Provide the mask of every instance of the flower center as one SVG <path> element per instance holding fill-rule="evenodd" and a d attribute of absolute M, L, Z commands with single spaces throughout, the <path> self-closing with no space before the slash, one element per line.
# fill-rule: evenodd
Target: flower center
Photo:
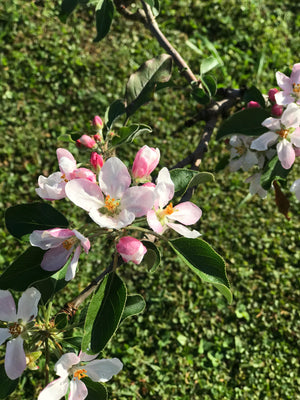
<path fill-rule="evenodd" d="M 173 212 L 177 211 L 177 210 L 173 208 L 173 204 L 171 202 L 165 209 L 157 211 L 156 214 L 161 224 L 163 225 L 165 224 L 165 220 L 167 216 L 172 214 Z"/>
<path fill-rule="evenodd" d="M 239 146 L 235 147 L 235 148 L 237 152 L 240 156 L 244 154 L 245 150 L 246 150 L 244 146 Z"/>
<path fill-rule="evenodd" d="M 75 371 L 73 375 L 74 379 L 75 381 L 76 379 L 76 378 L 80 380 L 83 378 L 88 376 L 87 374 L 87 370 L 83 368 L 81 369 L 79 369 Z"/>
<path fill-rule="evenodd" d="M 285 139 L 288 137 L 289 131 L 288 129 L 282 129 L 275 132 L 280 136 Z"/>
<path fill-rule="evenodd" d="M 296 97 L 300 98 L 300 83 L 296 84 L 297 83 L 293 83 L 293 91 L 296 96 Z"/>
<path fill-rule="evenodd" d="M 75 243 L 77 240 L 76 236 L 72 236 L 72 237 L 64 241 L 62 244 L 65 249 L 69 251 Z"/>
<path fill-rule="evenodd" d="M 64 173 L 61 177 L 62 180 L 67 183 L 68 182 L 68 178 L 67 180 L 65 175 Z"/>
<path fill-rule="evenodd" d="M 116 210 L 120 204 L 120 201 L 113 199 L 115 198 L 110 198 L 110 197 L 108 194 L 105 199 L 105 205 L 104 207 L 110 212 L 108 213 L 112 213 L 112 214 L 116 212 Z"/>
<path fill-rule="evenodd" d="M 23 331 L 23 326 L 15 322 L 16 323 L 11 324 L 9 327 L 9 331 L 13 337 L 18 337 Z"/>

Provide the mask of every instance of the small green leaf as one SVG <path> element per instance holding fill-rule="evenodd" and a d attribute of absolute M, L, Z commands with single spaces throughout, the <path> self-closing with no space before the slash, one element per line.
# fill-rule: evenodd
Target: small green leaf
<path fill-rule="evenodd" d="M 152 132 L 152 130 L 149 126 L 142 124 L 131 124 L 133 125 L 123 127 L 119 129 L 118 134 L 119 135 L 114 136 L 112 140 L 112 146 L 115 147 L 120 145 L 125 142 L 128 143 L 132 142 L 136 137 L 144 133 L 148 133 Z"/>
<path fill-rule="evenodd" d="M 147 253 L 145 254 L 143 259 L 143 263 L 146 263 L 149 268 L 150 272 L 154 272 L 159 265 L 161 260 L 160 253 L 156 245 L 152 242 L 145 240 L 141 241 L 147 249 Z"/>
<path fill-rule="evenodd" d="M 264 109 L 265 105 L 265 101 L 263 96 L 259 90 L 254 86 L 253 86 L 246 90 L 246 91 L 243 97 L 244 102 L 247 103 L 251 101 L 255 101 L 259 103 Z"/>
<path fill-rule="evenodd" d="M 200 75 L 204 75 L 205 74 L 214 68 L 219 65 L 219 61 L 214 57 L 211 56 L 205 59 L 204 59 L 200 66 Z"/>
<path fill-rule="evenodd" d="M 113 19 L 114 11 L 114 5 L 112 0 L 100 0 L 97 5 L 96 8 L 96 24 L 97 34 L 95 40 L 94 38 L 94 42 L 98 42 L 104 38 L 108 33 Z"/>
<path fill-rule="evenodd" d="M 214 181 L 214 177 L 213 174 L 206 172 L 198 172 L 193 170 L 185 169 L 181 169 L 177 168 L 179 169 L 174 169 L 170 171 L 171 180 L 172 180 L 175 186 L 175 196 L 182 196 L 186 191 L 190 187 L 196 186 L 203 183 L 210 182 Z"/>
<path fill-rule="evenodd" d="M 66 313 L 59 313 L 55 318 L 55 327 L 60 330 L 64 329 L 68 324 L 68 317 Z"/>
<path fill-rule="evenodd" d="M 276 179 L 286 179 L 287 175 L 288 175 L 292 168 L 288 169 L 284 169 L 281 164 L 279 160 L 277 155 L 271 159 L 265 167 L 261 176 L 261 185 L 265 190 L 269 190 L 271 186 L 273 181 Z"/>
<path fill-rule="evenodd" d="M 168 242 L 171 247 L 184 263 L 190 267 L 203 281 L 211 283 L 223 294 L 230 304 L 232 300 L 232 294 L 230 290 L 230 286 L 226 274 L 225 267 L 225 263 L 222 257 L 214 251 L 210 245 L 201 239 L 180 238 L 171 240 Z"/>
<path fill-rule="evenodd" d="M 133 295 L 128 295 L 126 301 L 125 307 L 122 316 L 122 321 L 127 318 L 131 316 L 136 315 L 142 312 L 145 308 L 146 304 L 144 299 L 141 295 L 137 294 Z"/>
<path fill-rule="evenodd" d="M 125 96 L 126 102 L 126 109 L 127 115 L 131 115 L 140 107 L 151 100 L 156 84 L 160 82 L 166 82 L 170 79 L 172 71 L 172 57 L 166 54 L 163 54 L 147 61 L 134 73 L 130 77 L 127 83 Z"/>
<path fill-rule="evenodd" d="M 269 130 L 267 128 L 261 125 L 264 120 L 270 116 L 269 112 L 261 108 L 249 108 L 244 110 L 243 110 L 236 113 L 223 122 L 217 133 L 216 138 L 219 139 L 223 138 L 225 136 L 236 134 L 241 134 L 249 136 L 259 136 Z"/>
<path fill-rule="evenodd" d="M 211 97 L 215 95 L 217 90 L 217 85 L 215 79 L 210 75 L 206 75 L 201 78 L 201 80 L 202 84 L 205 88 L 208 93 L 209 96 Z"/>
<path fill-rule="evenodd" d="M 82 380 L 88 389 L 88 394 L 86 398 L 86 400 L 107 400 L 108 398 L 107 390 L 105 386 L 101 383 L 92 381 L 90 378 L 86 377 L 82 379 Z"/>
<path fill-rule="evenodd" d="M 4 360 L 3 359 L 3 363 L 0 364 L 0 383 L 1 381 L 0 388 L 0 399 L 4 399 L 13 392 L 16 388 L 18 384 L 19 378 L 14 380 L 12 380 L 8 378 L 5 372 L 4 364 Z"/>
<path fill-rule="evenodd" d="M 111 273 L 104 278 L 92 299 L 89 306 L 85 322 L 83 339 L 82 342 L 82 351 L 90 354 L 101 352 L 115 332 L 121 319 L 125 305 L 127 294 L 126 286 L 116 273 Z"/>
<path fill-rule="evenodd" d="M 75 9 L 79 3 L 79 0 L 63 0 L 61 4 L 61 7 L 59 17 L 62 22 L 65 23 L 68 17 Z"/>
<path fill-rule="evenodd" d="M 110 130 L 115 120 L 125 113 L 125 106 L 122 100 L 117 100 L 111 104 L 107 109 L 105 113 L 105 124 L 108 130 Z"/>
<path fill-rule="evenodd" d="M 30 233 L 34 230 L 44 230 L 58 227 L 63 228 L 67 228 L 69 224 L 67 219 L 62 214 L 47 203 L 32 203 L 19 205 L 8 208 L 5 213 L 5 218 L 6 226 L 10 234 L 19 239 L 23 236 Z"/>
<path fill-rule="evenodd" d="M 192 91 L 191 93 L 195 100 L 200 104 L 205 105 L 209 103 L 210 99 L 209 95 L 202 89 L 198 87 L 193 87 Z"/>
<path fill-rule="evenodd" d="M 74 144 L 82 135 L 81 133 L 75 133 L 71 134 L 63 134 L 58 137 L 57 140 L 60 141 Z"/>

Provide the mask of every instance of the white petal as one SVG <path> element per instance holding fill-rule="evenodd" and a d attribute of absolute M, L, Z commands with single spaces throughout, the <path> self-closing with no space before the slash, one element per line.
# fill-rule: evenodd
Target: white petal
<path fill-rule="evenodd" d="M 17 321 L 16 316 L 16 311 L 15 302 L 10 292 L 6 290 L 0 290 L 0 321 L 12 322 L 16 322 Z"/>
<path fill-rule="evenodd" d="M 49 271 L 56 271 L 63 267 L 67 262 L 73 250 L 73 246 L 68 250 L 62 245 L 59 246 L 51 249 L 50 249 L 45 253 L 42 262 L 41 261 L 41 266 L 44 270 Z"/>
<path fill-rule="evenodd" d="M 76 378 L 75 378 L 71 380 L 70 385 L 70 391 L 69 395 L 68 400 L 83 400 L 87 397 L 88 393 L 88 390 L 85 385 L 82 381 Z"/>
<path fill-rule="evenodd" d="M 199 231 L 193 230 L 192 231 L 183 225 L 179 224 L 172 223 L 168 222 L 167 225 L 168 226 L 172 229 L 174 230 L 181 235 L 188 238 L 196 238 L 200 236 L 202 235 L 198 232 Z"/>
<path fill-rule="evenodd" d="M 164 228 L 158 219 L 155 211 L 154 210 L 150 210 L 147 214 L 147 220 L 148 224 L 153 231 L 157 233 L 162 234 L 164 230 Z"/>
<path fill-rule="evenodd" d="M 131 212 L 130 212 L 125 209 L 120 212 L 121 213 L 113 217 L 103 214 L 102 214 L 97 210 L 91 210 L 89 214 L 93 221 L 103 228 L 114 229 L 120 229 L 131 224 L 134 220 L 135 218 L 135 214 Z"/>
<path fill-rule="evenodd" d="M 26 358 L 25 353 L 23 347 L 23 340 L 20 335 L 18 337 L 9 341 L 6 346 L 5 363 L 5 370 L 8 377 L 12 380 L 14 380 L 21 376 L 26 367 Z"/>
<path fill-rule="evenodd" d="M 78 265 L 78 260 L 81 252 L 81 248 L 79 244 L 76 249 L 74 253 L 73 257 L 69 265 L 65 276 L 65 280 L 68 281 L 69 281 L 75 277 L 77 265 Z"/>
<path fill-rule="evenodd" d="M 262 122 L 262 125 L 269 129 L 270 131 L 274 131 L 280 130 L 281 126 L 280 123 L 280 119 L 271 117 L 270 117 L 266 119 Z"/>
<path fill-rule="evenodd" d="M 24 292 L 19 300 L 18 305 L 18 307 L 17 318 L 22 320 L 23 321 L 28 322 L 35 318 L 37 316 L 38 310 L 38 303 L 41 297 L 41 293 L 35 288 L 34 287 L 30 287 Z"/>
<path fill-rule="evenodd" d="M 78 231 L 74 229 L 73 231 L 78 239 L 80 240 L 81 244 L 81 245 L 86 253 L 88 253 L 90 248 L 90 243 L 89 239 L 84 236 L 78 232 Z"/>
<path fill-rule="evenodd" d="M 80 359 L 75 353 L 71 352 L 72 353 L 67 353 L 61 356 L 61 357 L 57 362 L 54 367 L 55 372 L 61 377 L 65 377 L 68 376 L 68 369 L 74 365 L 78 364 L 80 361 Z"/>
<path fill-rule="evenodd" d="M 295 130 L 290 136 L 291 143 L 295 146 L 300 148 L 300 128 L 296 128 Z"/>
<path fill-rule="evenodd" d="M 286 76 L 286 75 L 279 71 L 277 71 L 276 74 L 276 78 L 278 86 L 282 89 L 288 91 L 292 91 L 292 83 L 289 77 Z"/>
<path fill-rule="evenodd" d="M 296 196 L 296 197 L 300 202 L 300 179 L 297 179 L 292 185 L 290 189 L 292 193 L 293 192 L 294 192 Z"/>
<path fill-rule="evenodd" d="M 247 171 L 251 168 L 256 164 L 258 163 L 258 160 L 257 155 L 255 152 L 248 150 L 247 151 L 242 159 L 243 161 L 242 169 L 245 171 Z"/>
<path fill-rule="evenodd" d="M 286 109 L 283 113 L 281 119 L 283 125 L 287 128 L 292 127 L 296 128 L 299 127 L 300 123 L 300 108 L 294 103 L 292 103 L 288 105 Z"/>
<path fill-rule="evenodd" d="M 72 154 L 67 150 L 63 148 L 58 148 L 56 151 L 60 170 L 62 173 L 68 175 L 76 169 L 76 161 Z"/>
<path fill-rule="evenodd" d="M 122 209 L 126 209 L 130 212 L 134 213 L 135 217 L 140 217 L 146 215 L 149 210 L 153 207 L 154 199 L 154 193 L 153 189 L 148 187 L 142 186 L 134 186 L 136 187 L 131 187 L 126 190 L 122 199 L 121 204 Z"/>
<path fill-rule="evenodd" d="M 40 247 L 41 249 L 46 250 L 59 246 L 66 239 L 74 235 L 73 231 L 68 229 L 55 228 L 48 230 L 36 230 L 32 232 L 29 238 L 30 242 L 32 246 Z"/>
<path fill-rule="evenodd" d="M 273 145 L 278 139 L 279 136 L 275 132 L 269 131 L 260 136 L 252 142 L 250 148 L 255 150 L 262 151 L 267 150 L 269 145 Z"/>
<path fill-rule="evenodd" d="M 275 94 L 275 99 L 277 104 L 279 105 L 283 105 L 285 106 L 293 102 L 294 102 L 294 98 L 290 95 L 290 92 L 284 92 L 280 91 Z"/>
<path fill-rule="evenodd" d="M 38 400 L 58 400 L 65 396 L 68 390 L 69 384 L 68 376 L 63 378 L 59 378 L 53 381 L 46 386 L 38 396 Z"/>
<path fill-rule="evenodd" d="M 80 361 L 86 362 L 94 360 L 99 354 L 99 353 L 91 355 L 88 354 L 81 351 L 80 351 L 79 355 Z"/>
<path fill-rule="evenodd" d="M 113 375 L 115 375 L 121 371 L 123 367 L 122 363 L 119 359 L 115 358 L 111 359 L 104 359 L 91 361 L 90 363 L 86 364 L 84 368 L 87 370 L 87 374 L 89 378 L 96 382 L 106 382 L 111 379 Z"/>
<path fill-rule="evenodd" d="M 104 164 L 99 174 L 99 184 L 102 190 L 106 195 L 110 195 L 110 198 L 121 199 L 125 190 L 127 190 L 131 183 L 131 178 L 127 168 L 123 162 L 116 157 L 110 157 Z"/>
<path fill-rule="evenodd" d="M 102 192 L 98 185 L 89 181 L 85 179 L 75 179 L 68 182 L 65 188 L 66 194 L 69 199 L 76 205 L 89 212 L 92 209 L 96 208 L 96 209 L 100 208 L 104 205 L 104 201 Z"/>
<path fill-rule="evenodd" d="M 159 172 L 157 180 L 156 179 L 157 184 L 154 191 L 155 196 L 158 201 L 159 207 L 162 208 L 166 206 L 173 197 L 174 195 L 174 184 L 172 180 L 171 179 L 170 174 L 167 168 L 163 167 Z"/>
<path fill-rule="evenodd" d="M 177 205 L 173 208 L 174 212 L 166 217 L 169 219 L 174 220 L 179 222 L 185 225 L 190 225 L 195 223 L 201 218 L 202 214 L 202 212 L 200 208 L 193 203 L 191 202 L 184 202 Z"/>
<path fill-rule="evenodd" d="M 11 334 L 8 328 L 0 328 L 0 345 L 2 345 L 7 339 L 11 337 Z"/>
<path fill-rule="evenodd" d="M 291 143 L 285 139 L 284 139 L 277 144 L 277 149 L 278 157 L 280 161 L 283 168 L 286 169 L 290 169 L 293 164 L 295 160 L 295 152 L 293 147 Z"/>
<path fill-rule="evenodd" d="M 52 173 L 49 177 L 39 176 L 38 181 L 39 188 L 35 189 L 37 194 L 42 198 L 46 200 L 57 200 L 61 199 L 65 197 L 65 188 L 66 182 L 62 179 L 62 175 L 61 172 Z"/>

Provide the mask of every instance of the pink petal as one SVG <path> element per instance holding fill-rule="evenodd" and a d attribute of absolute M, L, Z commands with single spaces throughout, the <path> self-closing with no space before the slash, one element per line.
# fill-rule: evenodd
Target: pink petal
<path fill-rule="evenodd" d="M 122 370 L 123 366 L 122 362 L 116 358 L 111 359 L 107 359 L 95 360 L 85 365 L 89 378 L 96 382 L 106 382 L 112 378 L 113 376 L 117 374 Z"/>
<path fill-rule="evenodd" d="M 123 236 L 119 241 L 116 246 L 116 248 L 118 252 L 122 257 L 125 262 L 133 261 L 136 264 L 140 264 L 143 258 L 143 257 L 147 251 L 147 249 L 143 244 L 142 242 L 135 238 L 128 236 Z"/>
<path fill-rule="evenodd" d="M 160 171 L 158 175 L 158 177 L 156 181 L 157 184 L 155 190 L 155 195 L 156 197 L 155 202 L 157 198 L 160 209 L 166 206 L 173 197 L 174 195 L 174 184 L 172 180 L 171 179 L 170 174 L 167 168 L 163 167 Z"/>
<path fill-rule="evenodd" d="M 275 98 L 277 105 L 282 105 L 284 106 L 289 104 L 293 102 L 294 102 L 294 98 L 289 94 L 291 92 L 282 92 L 282 91 L 275 94 Z"/>
<path fill-rule="evenodd" d="M 20 298 L 18 303 L 18 307 L 17 318 L 20 319 L 25 322 L 29 322 L 30 321 L 36 317 L 38 313 L 38 304 L 41 297 L 41 293 L 35 288 L 34 287 L 30 287 L 24 292 Z"/>
<path fill-rule="evenodd" d="M 31 233 L 30 238 L 30 242 L 32 246 L 36 246 L 42 248 L 40 249 L 46 250 L 60 246 L 63 241 L 68 238 L 74 235 L 74 231 L 67 229 L 56 228 L 48 230 L 36 230 Z"/>
<path fill-rule="evenodd" d="M 293 164 L 295 160 L 295 152 L 291 143 L 285 139 L 284 139 L 277 144 L 277 149 L 278 157 L 281 163 L 281 164 L 284 169 L 290 169 Z"/>
<path fill-rule="evenodd" d="M 292 103 L 288 105 L 286 109 L 283 113 L 281 119 L 282 124 L 287 128 L 293 127 L 295 128 L 299 127 L 300 123 L 300 108 L 294 103 Z"/>
<path fill-rule="evenodd" d="M 5 370 L 8 377 L 12 380 L 14 380 L 21 376 L 26 367 L 26 358 L 25 353 L 23 347 L 23 340 L 20 335 L 18 337 L 9 341 L 6 346 L 5 363 Z"/>
<path fill-rule="evenodd" d="M 68 281 L 69 281 L 74 278 L 76 273 L 76 269 L 78 264 L 79 257 L 81 252 L 81 248 L 79 244 L 76 249 L 74 253 L 73 257 L 69 265 L 65 276 L 65 280 Z"/>
<path fill-rule="evenodd" d="M 151 148 L 146 145 L 145 144 L 137 153 L 134 162 L 133 161 L 132 173 L 135 178 L 141 178 L 148 177 L 158 164 L 160 157 L 160 152 L 158 148 L 157 149 Z"/>
<path fill-rule="evenodd" d="M 290 81 L 291 79 L 292 84 L 294 83 L 299 84 L 300 82 L 300 63 L 297 63 L 293 65 Z"/>
<path fill-rule="evenodd" d="M 202 212 L 200 208 L 193 203 L 191 202 L 184 202 L 179 204 L 174 207 L 174 211 L 172 214 L 168 215 L 168 219 L 178 221 L 185 225 L 190 225 L 196 223 L 200 218 L 202 214 Z"/>
<path fill-rule="evenodd" d="M 73 250 L 73 246 L 69 250 L 65 249 L 63 245 L 59 246 L 51 249 L 46 252 L 41 263 L 41 266 L 44 270 L 49 271 L 56 271 L 63 267 L 65 265 Z"/>
<path fill-rule="evenodd" d="M 86 179 L 94 183 L 96 183 L 96 176 L 93 172 L 86 168 L 77 168 L 72 174 L 72 178 L 75 179 Z"/>
<path fill-rule="evenodd" d="M 88 253 L 90 248 L 90 243 L 89 239 L 84 236 L 78 232 L 78 231 L 74 229 L 73 231 L 77 238 L 80 240 L 81 244 L 81 245 L 86 253 Z"/>
<path fill-rule="evenodd" d="M 62 179 L 62 175 L 61 172 L 52 173 L 49 177 L 39 176 L 38 181 L 39 188 L 35 189 L 37 194 L 42 198 L 46 200 L 58 200 L 64 198 L 65 198 L 65 188 L 66 182 Z"/>
<path fill-rule="evenodd" d="M 116 157 L 110 157 L 104 164 L 99 174 L 99 184 L 102 190 L 106 195 L 110 195 L 110 198 L 121 199 L 126 189 L 127 190 L 131 183 L 131 178 L 127 168 L 121 160 Z"/>
<path fill-rule="evenodd" d="M 38 397 L 38 400 L 56 400 L 60 399 L 65 396 L 68 390 L 69 384 L 68 376 L 63 378 L 62 377 L 53 381 L 46 386 L 41 392 Z"/>
<path fill-rule="evenodd" d="M 148 224 L 153 231 L 157 233 L 162 234 L 164 230 L 164 228 L 158 219 L 155 211 L 154 210 L 150 210 L 147 214 L 147 220 Z"/>
<path fill-rule="evenodd" d="M 126 209 L 130 212 L 134 213 L 136 217 L 140 217 L 146 215 L 149 210 L 153 207 L 154 200 L 154 196 L 153 189 L 148 187 L 142 186 L 135 186 L 129 188 L 126 190 L 122 199 L 121 204 L 122 209 Z"/>
<path fill-rule="evenodd" d="M 17 321 L 16 312 L 15 302 L 13 297 L 9 291 L 5 290 L 0 290 L 0 321 L 12 322 L 16 322 Z"/>
<path fill-rule="evenodd" d="M 62 355 L 60 359 L 55 363 L 54 369 L 57 375 L 61 377 L 67 377 L 68 375 L 68 371 L 72 366 L 78 364 L 80 361 L 80 359 L 75 353 L 71 352 L 70 353 L 66 353 Z"/>
<path fill-rule="evenodd" d="M 88 390 L 85 385 L 82 381 L 76 378 L 75 378 L 70 381 L 70 392 L 68 398 L 68 400 L 83 400 L 86 398 L 88 394 Z"/>
<path fill-rule="evenodd" d="M 297 128 L 296 128 L 294 132 L 290 135 L 290 139 L 292 144 L 297 147 L 300 148 L 300 127 L 299 127 Z"/>
<path fill-rule="evenodd" d="M 66 177 L 76 169 L 76 161 L 72 154 L 67 150 L 63 148 L 59 148 L 56 150 L 60 171 L 64 174 L 66 174 Z"/>
<path fill-rule="evenodd" d="M 277 73 L 276 71 L 276 78 L 278 86 L 285 91 L 287 91 L 291 92 L 292 90 L 292 83 L 289 77 L 288 77 L 284 74 L 278 71 Z M 275 96 L 276 98 L 276 95 Z"/>
<path fill-rule="evenodd" d="M 65 190 L 68 198 L 76 205 L 89 212 L 90 210 L 95 209 L 101 208 L 104 204 L 104 199 L 101 190 L 98 185 L 87 180 L 83 179 L 74 179 L 67 183 Z"/>
<path fill-rule="evenodd" d="M 183 225 L 179 224 L 172 223 L 168 222 L 166 225 L 181 235 L 188 238 L 196 238 L 200 236 L 202 235 L 198 232 L 199 231 L 193 230 L 192 231 Z"/>

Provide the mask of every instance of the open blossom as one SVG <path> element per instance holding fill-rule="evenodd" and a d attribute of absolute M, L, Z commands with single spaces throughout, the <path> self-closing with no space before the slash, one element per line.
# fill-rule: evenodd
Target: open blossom
<path fill-rule="evenodd" d="M 283 91 L 281 91 L 275 94 L 276 103 L 280 105 L 286 105 L 295 102 L 300 105 L 300 63 L 296 63 L 298 64 L 294 64 L 290 77 L 288 77 L 284 74 L 280 72 L 276 72 L 276 77 L 278 85 Z"/>
<path fill-rule="evenodd" d="M 99 186 L 96 184 L 83 179 L 73 180 L 67 183 L 65 190 L 68 198 L 75 204 L 88 212 L 93 221 L 103 228 L 120 229 L 132 223 L 136 217 L 144 216 L 153 205 L 153 192 L 152 188 L 140 186 L 130 187 L 131 181 L 130 175 L 127 168 L 119 158 L 115 157 L 110 157 L 104 164 L 99 174 Z"/>
<path fill-rule="evenodd" d="M 255 165 L 257 164 L 262 167 L 264 160 L 264 156 L 256 152 L 250 150 L 250 146 L 253 138 L 248 136 L 242 135 L 233 135 L 230 139 L 230 145 L 232 146 L 230 150 L 230 160 L 229 165 L 230 171 L 235 172 L 241 168 L 243 171 L 247 171 Z"/>
<path fill-rule="evenodd" d="M 261 180 L 261 172 L 260 172 L 248 177 L 245 181 L 246 183 L 250 183 L 249 191 L 252 196 L 253 196 L 256 194 L 258 194 L 261 198 L 265 198 L 267 195 L 267 191 L 262 187 L 260 182 Z"/>
<path fill-rule="evenodd" d="M 140 264 L 144 256 L 147 251 L 147 249 L 143 244 L 142 242 L 135 238 L 129 236 L 125 236 L 121 238 L 120 239 L 118 243 L 117 242 L 116 248 L 118 252 L 121 256 L 124 261 L 127 262 L 131 261 L 135 263 L 136 264 Z"/>
<path fill-rule="evenodd" d="M 197 222 L 200 218 L 202 214 L 201 209 L 191 202 L 183 202 L 173 207 L 173 204 L 168 202 L 174 197 L 174 184 L 170 177 L 170 174 L 166 167 L 159 172 L 154 191 L 155 196 L 154 207 L 147 214 L 147 221 L 152 230 L 157 233 L 162 234 L 168 227 L 174 230 L 178 233 L 189 238 L 195 238 L 201 235 L 198 231 L 189 229 L 184 225 L 191 225 Z M 180 223 L 175 223 L 172 221 L 177 221 Z"/>
<path fill-rule="evenodd" d="M 292 184 L 291 189 L 290 187 L 291 192 L 295 193 L 297 199 L 300 201 L 300 179 L 298 179 Z"/>
<path fill-rule="evenodd" d="M 23 346 L 23 342 L 27 335 L 27 324 L 33 320 L 37 316 L 38 310 L 37 306 L 41 296 L 40 292 L 33 287 L 29 287 L 21 296 L 18 303 L 18 312 L 16 309 L 15 302 L 10 292 L 6 290 L 0 290 L 0 320 L 7 322 L 7 327 L 3 328 L 0 328 L 0 345 L 9 339 L 6 345 L 5 364 L 5 370 L 8 377 L 12 380 L 16 379 L 21 376 L 26 367 L 26 357 Z"/>
<path fill-rule="evenodd" d="M 42 198 L 46 200 L 57 200 L 62 199 L 66 197 L 65 191 L 65 187 L 67 182 L 73 179 L 86 179 L 94 183 L 96 180 L 95 174 L 87 168 L 76 168 L 76 161 L 71 153 L 67 150 L 59 147 L 56 151 L 59 165 L 60 172 L 56 172 L 50 175 L 49 177 L 39 176 L 38 181 L 39 188 L 36 188 L 36 193 Z"/>
<path fill-rule="evenodd" d="M 133 177 L 140 182 L 144 182 L 151 179 L 150 175 L 154 169 L 155 169 L 159 162 L 160 156 L 160 152 L 158 148 L 154 149 L 149 147 L 145 144 L 137 153 L 135 159 L 133 163 L 132 172 Z"/>
<path fill-rule="evenodd" d="M 30 240 L 31 245 L 39 247 L 44 250 L 47 250 L 41 263 L 42 268 L 47 271 L 57 271 L 65 265 L 72 254 L 74 252 L 66 273 L 65 280 L 68 281 L 74 278 L 78 262 L 82 247 L 87 254 L 90 248 L 90 244 L 89 240 L 74 229 L 74 230 L 58 228 L 48 230 L 36 230 L 31 233 Z"/>
<path fill-rule="evenodd" d="M 296 156 L 295 149 L 300 147 L 300 108 L 294 103 L 292 103 L 287 106 L 280 119 L 270 117 L 263 121 L 262 125 L 268 128 L 270 130 L 263 134 L 253 141 L 250 148 L 260 151 L 268 150 L 268 147 L 278 142 L 276 147 L 279 159 L 283 168 L 288 169 L 293 165 Z"/>
<path fill-rule="evenodd" d="M 88 376 L 93 382 L 106 382 L 122 370 L 123 365 L 118 358 L 95 360 L 98 355 L 87 355 L 86 353 L 80 352 L 78 356 L 74 353 L 66 353 L 56 362 L 54 369 L 59 378 L 49 383 L 41 392 L 38 397 L 38 400 L 58 400 L 65 396 L 70 388 L 68 400 L 84 400 L 88 395 L 88 389 L 81 379 Z"/>

